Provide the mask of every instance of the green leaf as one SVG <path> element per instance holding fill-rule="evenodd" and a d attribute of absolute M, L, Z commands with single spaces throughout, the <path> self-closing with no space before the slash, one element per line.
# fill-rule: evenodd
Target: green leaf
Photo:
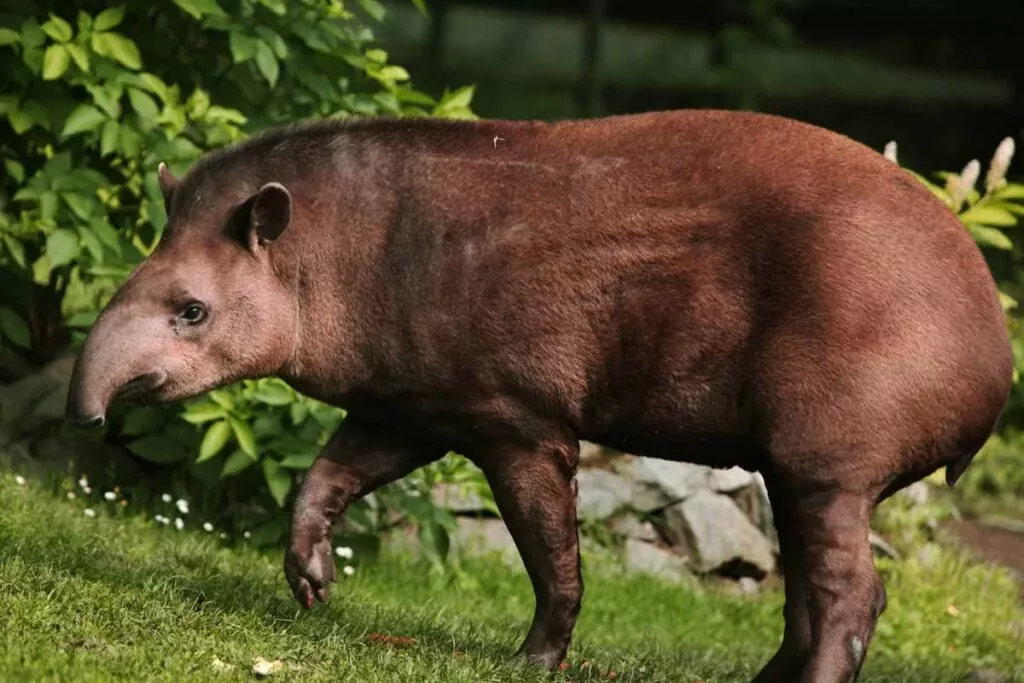
<path fill-rule="evenodd" d="M 104 124 L 101 135 L 101 147 L 100 149 L 101 157 L 105 157 L 114 152 L 117 148 L 120 128 L 117 121 L 109 120 Z"/>
<path fill-rule="evenodd" d="M 185 421 L 196 425 L 226 417 L 226 413 L 223 407 L 205 401 L 198 404 L 191 404 L 187 405 L 182 417 Z"/>
<path fill-rule="evenodd" d="M 42 31 L 53 40 L 59 43 L 64 43 L 70 40 L 73 36 L 73 28 L 67 21 L 60 17 L 50 13 L 48 21 L 41 25 Z"/>
<path fill-rule="evenodd" d="M 221 474 L 222 478 L 235 475 L 243 471 L 258 462 L 239 449 L 235 449 L 227 458 L 222 469 Z"/>
<path fill-rule="evenodd" d="M 240 447 L 246 454 L 253 458 L 258 458 L 258 454 L 256 448 L 255 438 L 250 425 L 232 416 L 228 416 L 231 428 Z"/>
<path fill-rule="evenodd" d="M 84 72 L 89 72 L 90 68 L 90 62 L 88 54 L 85 50 L 78 45 L 70 43 L 65 46 L 76 65 Z"/>
<path fill-rule="evenodd" d="M 70 54 L 64 45 L 56 44 L 48 47 L 44 53 L 42 75 L 45 80 L 55 80 L 65 73 L 70 65 Z"/>
<path fill-rule="evenodd" d="M 75 216 L 84 222 L 87 222 L 91 216 L 93 207 L 93 201 L 89 198 L 79 193 L 73 192 L 65 192 L 60 195 L 66 204 Z M 99 245 L 98 240 L 95 244 Z"/>
<path fill-rule="evenodd" d="M 2 234 L 0 237 L 5 245 L 10 256 L 20 268 L 27 268 L 27 263 L 26 256 L 23 244 L 10 235 Z"/>
<path fill-rule="evenodd" d="M 173 0 L 176 5 L 196 19 L 202 19 L 204 15 L 211 14 L 223 16 L 225 13 L 220 7 L 215 0 Z"/>
<path fill-rule="evenodd" d="M 66 323 L 70 328 L 88 329 L 94 324 L 99 315 L 99 311 L 86 311 L 72 314 L 67 320 Z"/>
<path fill-rule="evenodd" d="M 215 403 L 219 405 L 228 411 L 233 410 L 235 404 L 232 395 L 226 390 L 215 390 L 208 394 L 209 398 Z"/>
<path fill-rule="evenodd" d="M 1002 207 L 990 204 L 976 205 L 968 209 L 960 215 L 960 219 L 965 223 L 971 223 L 1007 227 L 1016 225 L 1018 220 L 1011 212 Z"/>
<path fill-rule="evenodd" d="M 108 117 L 96 107 L 90 104 L 80 104 L 68 117 L 66 121 L 61 135 L 65 138 L 84 132 L 93 130 L 100 126 Z"/>
<path fill-rule="evenodd" d="M 137 70 L 142 68 L 141 56 L 138 48 L 132 40 L 118 33 L 111 32 L 93 34 L 93 48 L 99 53 L 114 59 L 129 69 Z M 97 40 L 102 49 L 97 49 Z"/>
<path fill-rule="evenodd" d="M 120 118 L 121 114 L 121 110 L 120 97 L 123 92 L 122 88 L 118 87 L 112 92 L 110 88 L 96 85 L 88 85 L 86 88 L 92 97 L 94 103 L 109 116 L 115 119 Z"/>
<path fill-rule="evenodd" d="M 277 406 L 287 405 L 293 400 L 293 396 L 290 390 L 282 384 L 271 381 L 267 381 L 261 383 L 253 393 L 253 398 L 262 402 L 268 405 Z"/>
<path fill-rule="evenodd" d="M 304 454 L 297 454 L 289 455 L 280 462 L 281 467 L 286 468 L 304 470 L 308 469 L 316 459 L 318 455 L 317 451 L 314 449 Z"/>
<path fill-rule="evenodd" d="M 381 69 L 379 73 L 379 78 L 386 81 L 402 81 L 409 80 L 410 76 L 406 69 L 400 66 L 390 65 Z"/>
<path fill-rule="evenodd" d="M 272 88 L 275 86 L 279 75 L 279 65 L 271 47 L 262 41 L 259 41 L 256 54 L 256 63 L 259 70 Z"/>
<path fill-rule="evenodd" d="M 121 433 L 126 436 L 132 436 L 154 431 L 160 428 L 164 421 L 163 417 L 160 412 L 148 407 L 137 407 L 130 410 L 126 415 L 122 424 Z"/>
<path fill-rule="evenodd" d="M 153 123 L 159 115 L 159 108 L 154 99 L 147 93 L 139 89 L 133 87 L 128 89 L 128 96 L 132 107 L 144 122 Z"/>
<path fill-rule="evenodd" d="M 231 31 L 229 34 L 229 46 L 232 56 L 233 62 L 237 64 L 242 63 L 256 56 L 260 41 L 256 38 L 249 36 L 237 31 Z"/>
<path fill-rule="evenodd" d="M 265 26 L 257 26 L 255 29 L 257 33 L 273 50 L 275 54 L 279 59 L 283 60 L 288 57 L 288 47 L 286 41 L 277 32 L 270 28 Z"/>
<path fill-rule="evenodd" d="M 122 5 L 109 8 L 100 13 L 95 19 L 93 26 L 95 31 L 106 31 L 120 24 L 124 17 L 126 7 Z"/>
<path fill-rule="evenodd" d="M 1006 200 L 1019 199 L 1024 199 L 1024 184 L 1015 184 L 1011 183 L 998 190 L 994 195 L 997 198 Z"/>
<path fill-rule="evenodd" d="M 271 458 L 265 458 L 262 463 L 263 467 L 264 476 L 271 494 L 280 507 L 284 507 L 286 499 L 292 485 L 292 477 L 290 473 L 279 465 L 276 461 Z"/>
<path fill-rule="evenodd" d="M 16 183 L 20 184 L 24 182 L 25 174 L 24 166 L 19 162 L 13 159 L 4 159 L 4 167 L 7 172 Z"/>
<path fill-rule="evenodd" d="M 979 244 L 1003 250 L 1012 250 L 1013 244 L 1011 240 L 1003 233 L 997 229 L 980 225 L 972 224 L 968 226 L 968 230 Z"/>
<path fill-rule="evenodd" d="M 425 0 L 412 0 L 412 3 L 421 14 L 425 17 L 429 18 L 430 15 L 426 4 Z"/>
<path fill-rule="evenodd" d="M 231 427 L 226 420 L 221 420 L 214 423 L 208 427 L 203 437 L 200 447 L 199 454 L 195 462 L 203 462 L 217 455 L 227 443 L 231 434 Z"/>
<path fill-rule="evenodd" d="M 52 269 L 68 263 L 76 258 L 80 251 L 80 246 L 78 236 L 70 230 L 61 228 L 56 230 L 47 237 L 46 250 Z"/>
<path fill-rule="evenodd" d="M 21 38 L 21 34 L 9 28 L 0 28 L 0 46 L 8 45 L 20 42 Z"/>
<path fill-rule="evenodd" d="M 285 0 L 260 0 L 261 4 L 266 7 L 279 16 L 284 16 L 287 12 L 287 6 Z"/>
<path fill-rule="evenodd" d="M 469 106 L 473 97 L 475 90 L 475 86 L 469 85 L 460 88 L 450 93 L 446 93 L 439 104 L 439 108 L 446 109 L 464 108 Z"/>
<path fill-rule="evenodd" d="M 8 307 L 0 307 L 0 331 L 9 341 L 18 346 L 26 349 L 30 347 L 31 343 L 31 334 L 28 326 L 22 318 L 12 309 Z"/>
<path fill-rule="evenodd" d="M 186 450 L 178 443 L 162 434 L 152 434 L 130 442 L 127 446 L 130 451 L 140 457 L 150 462 L 161 464 L 170 464 L 184 460 L 187 455 Z"/>
<path fill-rule="evenodd" d="M 376 0 L 358 0 L 361 7 L 375 20 L 379 22 L 383 19 L 386 13 L 386 9 L 381 3 Z"/>

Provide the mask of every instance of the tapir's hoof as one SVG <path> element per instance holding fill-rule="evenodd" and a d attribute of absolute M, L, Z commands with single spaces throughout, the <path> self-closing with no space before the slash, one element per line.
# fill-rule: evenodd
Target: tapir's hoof
<path fill-rule="evenodd" d="M 536 667 L 545 669 L 549 671 L 553 671 L 561 667 L 564 663 L 564 657 L 559 653 L 555 651 L 532 653 L 528 653 L 521 651 L 511 657 L 507 663 L 510 666 L 518 668 Z"/>
<path fill-rule="evenodd" d="M 296 600 L 306 609 L 312 608 L 315 600 L 325 603 L 329 600 L 331 583 L 335 580 L 335 568 L 331 550 L 330 540 L 325 538 L 312 542 L 301 536 L 293 539 L 285 556 L 284 569 L 286 578 Z"/>

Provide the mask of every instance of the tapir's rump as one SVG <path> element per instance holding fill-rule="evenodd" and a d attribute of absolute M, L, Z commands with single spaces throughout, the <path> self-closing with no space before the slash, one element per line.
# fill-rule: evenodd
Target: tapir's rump
<path fill-rule="evenodd" d="M 676 111 L 557 123 L 396 119 L 317 123 L 278 129 L 201 160 L 181 181 L 161 171 L 170 224 L 160 246 L 123 287 L 90 333 L 70 394 L 68 414 L 85 422 L 103 416 L 111 398 L 127 386 L 156 400 L 178 400 L 243 377 L 279 375 L 303 392 L 348 409 L 346 422 L 305 478 L 298 499 L 285 573 L 300 603 L 324 598 L 332 576 L 329 525 L 354 499 L 454 449 L 472 459 L 485 472 L 537 589 L 539 611 L 519 654 L 552 667 L 566 654 L 580 600 L 573 480 L 580 439 L 650 456 L 761 471 L 775 507 L 787 585 L 785 642 L 758 680 L 841 681 L 856 675 L 886 598 L 866 544 L 869 510 L 891 492 L 944 466 L 952 484 L 986 439 L 1009 394 L 1012 362 L 1004 316 L 984 258 L 955 215 L 908 173 L 869 148 L 820 128 L 768 115 L 715 111 Z"/>

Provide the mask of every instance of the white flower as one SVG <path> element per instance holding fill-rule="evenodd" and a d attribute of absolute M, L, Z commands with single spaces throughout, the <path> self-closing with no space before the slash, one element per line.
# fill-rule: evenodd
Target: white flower
<path fill-rule="evenodd" d="M 895 140 L 887 143 L 884 149 L 884 156 L 888 159 L 894 163 L 898 163 L 897 154 L 897 143 Z"/>
<path fill-rule="evenodd" d="M 246 531 L 243 533 L 243 537 L 247 539 L 248 539 L 252 536 L 251 535 L 250 531 Z"/>
<path fill-rule="evenodd" d="M 88 482 L 87 478 L 85 475 L 81 476 L 77 483 L 78 483 L 79 487 L 83 488 L 84 489 L 88 488 Z"/>
<path fill-rule="evenodd" d="M 219 534 L 219 538 L 222 539 L 227 539 L 227 534 L 226 532 L 222 532 Z"/>
<path fill-rule="evenodd" d="M 980 175 L 981 164 L 977 159 L 973 159 L 965 166 L 959 175 L 952 175 L 948 178 L 946 188 L 948 195 L 949 193 L 955 211 L 959 211 L 963 203 L 968 197 L 971 191 L 974 189 Z"/>
<path fill-rule="evenodd" d="M 180 518 L 175 518 L 174 523 L 175 528 L 178 530 L 182 530 L 184 527 L 184 521 Z"/>
<path fill-rule="evenodd" d="M 116 500 L 117 496 L 115 492 L 111 491 L 108 491 L 104 493 L 104 498 L 109 501 L 113 501 Z"/>
<path fill-rule="evenodd" d="M 67 494 L 68 501 L 69 500 L 73 500 L 77 497 L 75 493 L 71 491 L 70 490 Z"/>
<path fill-rule="evenodd" d="M 207 532 L 213 532 L 214 528 L 212 524 L 208 522 L 207 522 L 202 525 L 203 530 Z"/>
<path fill-rule="evenodd" d="M 86 486 L 84 487 L 83 488 L 83 492 L 88 495 L 89 493 L 90 495 L 92 491 L 91 487 L 87 486 Z"/>
<path fill-rule="evenodd" d="M 15 481 L 17 485 L 22 486 L 26 484 L 26 481 L 24 477 L 20 475 L 16 475 L 15 477 Z"/>
<path fill-rule="evenodd" d="M 94 510 L 90 508 L 84 509 L 84 513 L 87 517 L 91 518 L 95 517 L 96 514 Z"/>
<path fill-rule="evenodd" d="M 336 555 L 344 559 L 351 559 L 353 556 L 353 550 L 349 547 L 343 546 L 339 546 L 335 551 Z"/>
<path fill-rule="evenodd" d="M 352 566 L 346 565 L 345 565 L 342 570 L 343 574 L 347 576 L 351 576 L 353 575 L 355 570 Z"/>
<path fill-rule="evenodd" d="M 181 514 L 188 514 L 189 510 L 189 505 L 187 501 L 183 499 L 179 499 L 176 503 L 176 505 Z"/>
<path fill-rule="evenodd" d="M 992 192 L 1000 188 L 1003 184 L 1012 159 L 1015 151 L 1015 144 L 1012 137 L 1006 137 L 1000 143 L 990 163 L 989 170 L 986 176 L 985 185 L 987 192 Z"/>
<path fill-rule="evenodd" d="M 171 503 L 173 499 L 171 495 L 170 495 L 166 493 L 161 496 L 161 500 L 165 503 Z"/>
<path fill-rule="evenodd" d="M 167 525 L 170 521 L 168 518 L 162 515 L 156 515 L 154 518 L 158 523 Z"/>

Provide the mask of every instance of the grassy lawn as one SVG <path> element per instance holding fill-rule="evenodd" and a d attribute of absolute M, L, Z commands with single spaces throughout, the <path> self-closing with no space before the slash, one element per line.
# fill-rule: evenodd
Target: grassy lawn
<path fill-rule="evenodd" d="M 355 575 L 336 586 L 331 604 L 303 614 L 292 601 L 280 570 L 280 552 L 268 556 L 247 548 L 224 548 L 214 534 L 188 529 L 182 531 L 131 515 L 86 517 L 81 501 L 66 501 L 36 483 L 16 484 L 11 474 L 0 475 L 0 680 L 251 680 L 253 659 L 283 660 L 285 665 L 270 680 L 335 681 L 549 681 L 541 672 L 515 672 L 503 664 L 526 631 L 533 603 L 527 578 L 496 561 L 467 561 L 468 582 L 445 581 L 414 560 L 392 557 L 359 567 Z M 780 595 L 772 591 L 755 598 L 729 597 L 706 588 L 670 586 L 653 579 L 622 576 L 591 561 L 584 570 L 588 588 L 568 668 L 553 680 L 607 680 L 612 670 L 616 681 L 746 681 L 770 655 L 781 633 Z M 956 681 L 975 666 L 992 666 L 1013 681 L 1024 681 L 1024 614 L 1016 586 L 1000 571 L 947 556 L 929 570 L 911 563 L 885 567 L 891 602 L 871 651 L 862 681 Z M 405 646 L 373 642 L 373 632 L 415 639 Z"/>

